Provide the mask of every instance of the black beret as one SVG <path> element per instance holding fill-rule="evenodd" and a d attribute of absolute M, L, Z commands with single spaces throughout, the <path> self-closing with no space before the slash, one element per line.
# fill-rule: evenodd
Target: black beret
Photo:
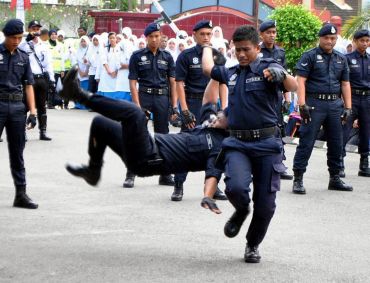
<path fill-rule="evenodd" d="M 23 34 L 24 31 L 23 28 L 24 25 L 22 21 L 18 19 L 12 19 L 7 22 L 2 30 L 5 36 L 9 36 L 19 34 Z"/>
<path fill-rule="evenodd" d="M 194 28 L 193 26 L 193 31 L 196 31 L 203 28 L 207 28 L 211 29 L 213 28 L 212 21 L 210 20 L 202 20 L 195 24 Z"/>
<path fill-rule="evenodd" d="M 29 28 L 36 26 L 38 27 L 42 27 L 42 25 L 38 22 L 40 21 L 34 20 L 33 20 L 29 22 L 28 27 Z"/>
<path fill-rule="evenodd" d="M 160 25 L 156 23 L 152 23 L 150 24 L 146 27 L 144 31 L 144 35 L 147 36 L 152 33 L 158 31 L 160 31 Z"/>
<path fill-rule="evenodd" d="M 259 30 L 261 32 L 263 32 L 270 28 L 275 27 L 276 27 L 276 21 L 272 20 L 268 20 L 264 22 L 260 25 Z"/>
<path fill-rule="evenodd" d="M 370 31 L 365 29 L 360 30 L 356 31 L 353 37 L 355 40 L 360 38 L 363 37 L 370 37 Z"/>
<path fill-rule="evenodd" d="M 337 28 L 332 24 L 325 24 L 320 30 L 318 34 L 319 36 L 320 37 L 328 35 L 336 35 L 337 33 Z"/>

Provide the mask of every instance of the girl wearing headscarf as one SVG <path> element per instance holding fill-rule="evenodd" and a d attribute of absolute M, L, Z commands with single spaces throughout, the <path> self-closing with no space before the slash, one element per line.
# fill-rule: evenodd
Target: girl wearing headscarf
<path fill-rule="evenodd" d="M 129 62 L 132 52 L 131 42 L 127 40 L 122 40 L 119 45 L 120 51 L 120 57 L 117 76 L 116 85 L 116 89 L 115 98 L 130 101 L 132 101 L 130 91 L 128 75 L 129 75 Z"/>
<path fill-rule="evenodd" d="M 96 94 L 98 86 L 97 82 L 95 78 L 100 61 L 100 57 L 102 56 L 103 50 L 103 46 L 99 35 L 95 34 L 92 38 L 92 43 L 87 53 L 86 58 L 88 62 L 89 66 L 89 73 L 88 71 L 89 79 L 89 91 Z"/>
<path fill-rule="evenodd" d="M 187 45 L 185 40 L 183 39 L 179 39 L 178 42 L 177 51 L 178 49 L 178 55 L 184 50 L 185 50 Z"/>
<path fill-rule="evenodd" d="M 144 38 L 139 38 L 137 41 L 137 49 L 142 49 L 146 47 L 146 39 Z"/>
<path fill-rule="evenodd" d="M 220 26 L 215 26 L 212 31 L 212 35 L 211 42 L 212 46 L 218 42 L 220 42 L 224 43 L 225 41 L 224 37 L 223 36 L 223 32 Z"/>
<path fill-rule="evenodd" d="M 117 76 L 119 67 L 120 57 L 120 53 L 121 51 L 119 46 L 116 41 L 116 35 L 113 31 L 108 34 L 109 45 L 103 49 L 103 53 L 101 57 L 100 69 L 98 73 L 99 82 L 98 89 L 98 93 L 102 95 L 114 98 L 115 97 Z"/>
<path fill-rule="evenodd" d="M 178 56 L 177 43 L 176 39 L 174 38 L 170 38 L 167 43 L 166 51 L 168 51 L 172 56 L 174 60 L 175 63 L 176 61 Z"/>
<path fill-rule="evenodd" d="M 196 45 L 194 40 L 192 36 L 190 36 L 186 38 L 186 41 L 187 45 L 186 49 L 193 47 Z"/>
<path fill-rule="evenodd" d="M 79 78 L 81 88 L 88 90 L 88 84 L 89 78 L 88 74 L 89 70 L 89 65 L 86 57 L 89 47 L 90 41 L 88 37 L 89 36 L 82 36 L 80 39 L 79 48 L 77 49 L 76 58 L 78 66 L 78 80 Z M 77 103 L 76 102 L 75 107 L 75 108 L 80 109 L 86 109 L 85 107 Z"/>

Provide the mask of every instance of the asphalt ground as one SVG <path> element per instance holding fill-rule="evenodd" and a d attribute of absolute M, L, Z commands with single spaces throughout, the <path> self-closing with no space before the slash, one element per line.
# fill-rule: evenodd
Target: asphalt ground
<path fill-rule="evenodd" d="M 158 177 L 138 178 L 133 189 L 123 189 L 122 185 L 126 170 L 120 159 L 108 150 L 106 155 L 101 183 L 96 187 L 91 187 L 82 180 L 69 175 L 64 168 L 66 162 L 87 163 L 87 141 L 90 122 L 95 113 L 75 110 L 49 110 L 48 134 L 54 139 L 50 142 L 38 141 L 38 130 L 30 131 L 24 155 L 27 173 L 28 193 L 40 205 L 38 210 L 29 210 L 12 208 L 14 189 L 10 173 L 6 141 L 0 144 L 0 282 L 370 282 L 370 179 L 357 176 L 359 154 L 349 153 L 345 161 L 347 176 L 344 180 L 354 186 L 354 192 L 327 191 L 328 177 L 325 149 L 314 149 L 304 181 L 307 191 L 307 195 L 295 195 L 291 193 L 292 181 L 282 181 L 277 200 L 277 209 L 266 237 L 260 248 L 262 259 L 260 264 L 248 264 L 243 261 L 246 231 L 251 218 L 248 218 L 239 235 L 231 240 L 223 235 L 223 226 L 234 210 L 227 201 L 217 201 L 223 214 L 217 215 L 200 207 L 202 195 L 204 173 L 190 173 L 185 186 L 183 202 L 170 202 L 172 187 L 158 186 Z M 291 168 L 295 145 L 286 145 L 287 165 Z"/>

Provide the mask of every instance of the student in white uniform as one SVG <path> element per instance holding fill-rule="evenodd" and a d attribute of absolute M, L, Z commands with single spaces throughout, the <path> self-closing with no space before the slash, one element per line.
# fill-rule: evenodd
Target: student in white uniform
<path fill-rule="evenodd" d="M 76 58 L 79 70 L 78 71 L 78 80 L 79 78 L 81 88 L 88 90 L 89 88 L 89 66 L 87 58 L 87 54 L 90 47 L 90 41 L 88 37 L 89 36 L 84 35 L 78 40 L 80 41 L 79 46 L 76 53 Z M 84 106 L 78 103 L 75 103 L 75 108 L 80 109 L 86 109 Z"/>
<path fill-rule="evenodd" d="M 116 41 L 116 33 L 110 32 L 108 35 L 109 44 L 104 48 L 103 53 L 101 57 L 101 62 L 99 67 L 99 71 L 97 77 L 99 78 L 98 93 L 104 96 L 109 96 L 107 97 L 115 98 L 116 92 L 116 86 L 118 71 L 120 68 L 121 54 L 121 50 L 119 46 Z"/>
<path fill-rule="evenodd" d="M 87 53 L 86 57 L 89 67 L 89 73 L 88 71 L 89 79 L 89 86 L 88 90 L 93 93 L 96 93 L 98 89 L 98 84 L 95 78 L 96 72 L 97 74 L 97 69 L 100 63 L 100 57 L 102 56 L 103 52 L 103 45 L 102 43 L 99 35 L 94 35 L 92 38 L 92 43 Z"/>
<path fill-rule="evenodd" d="M 131 42 L 123 39 L 119 42 L 120 54 L 119 68 L 118 70 L 116 84 L 116 91 L 115 98 L 130 101 L 132 101 L 130 91 L 128 75 L 129 73 L 128 66 L 129 68 L 129 62 L 132 52 Z"/>

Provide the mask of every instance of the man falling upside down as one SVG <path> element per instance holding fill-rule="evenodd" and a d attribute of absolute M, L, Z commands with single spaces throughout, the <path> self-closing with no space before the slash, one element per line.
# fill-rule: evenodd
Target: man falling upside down
<path fill-rule="evenodd" d="M 217 113 L 216 105 L 219 91 L 219 83 L 211 80 L 205 92 L 201 114 L 202 124 L 192 129 L 176 134 L 162 134 L 156 133 L 153 138 L 149 133 L 147 127 L 147 117 L 141 108 L 129 102 L 115 100 L 87 92 L 80 88 L 77 79 L 78 69 L 76 65 L 69 72 L 64 81 L 63 98 L 73 100 L 84 105 L 103 116 L 98 116 L 94 118 L 91 125 L 88 151 L 90 159 L 89 164 L 77 167 L 70 165 L 66 166 L 67 171 L 73 175 L 83 178 L 87 183 L 93 186 L 97 185 L 100 179 L 104 153 L 107 146 L 120 156 L 128 169 L 135 174 L 142 177 L 192 171 L 206 171 L 205 178 L 204 197 L 201 204 L 203 207 L 211 209 L 214 213 L 221 213 L 212 198 L 216 190 L 222 171 L 215 167 L 215 161 L 220 150 L 223 139 L 228 136 L 227 129 L 227 119 L 222 112 Z"/>

